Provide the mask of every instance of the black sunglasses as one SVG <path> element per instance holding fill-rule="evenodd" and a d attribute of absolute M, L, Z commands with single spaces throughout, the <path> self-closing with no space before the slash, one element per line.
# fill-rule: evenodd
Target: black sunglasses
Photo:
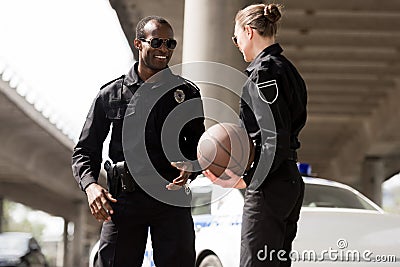
<path fill-rule="evenodd" d="M 141 38 L 138 40 L 149 43 L 151 47 L 156 49 L 159 48 L 165 43 L 165 44 L 167 48 L 172 50 L 176 48 L 177 42 L 175 39 L 168 39 L 156 38 L 152 38 L 149 40 L 143 39 L 145 38 Z"/>

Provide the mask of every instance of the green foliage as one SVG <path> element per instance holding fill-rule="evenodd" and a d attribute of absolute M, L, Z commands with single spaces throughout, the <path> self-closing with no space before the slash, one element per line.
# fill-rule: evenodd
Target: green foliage
<path fill-rule="evenodd" d="M 43 232 L 45 225 L 41 223 L 36 222 L 32 222 L 32 221 L 28 219 L 28 213 L 34 211 L 28 207 L 22 205 L 5 199 L 3 201 L 3 232 L 30 232 L 39 242 L 42 238 Z M 20 210 L 19 214 L 15 214 L 15 210 Z"/>

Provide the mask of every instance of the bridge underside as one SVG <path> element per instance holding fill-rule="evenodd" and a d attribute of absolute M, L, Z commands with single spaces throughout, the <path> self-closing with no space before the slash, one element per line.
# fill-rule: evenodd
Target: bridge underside
<path fill-rule="evenodd" d="M 68 252 L 73 255 L 71 261 L 76 263 L 88 257 L 82 257 L 80 248 L 91 245 L 98 236 L 100 225 L 90 214 L 85 194 L 80 191 L 72 175 L 70 164 L 73 142 L 69 139 L 54 125 L 39 112 L 12 88 L 0 77 L 0 120 L 2 124 L 0 131 L 1 148 L 0 153 L 0 197 L 24 204 L 34 209 L 38 209 L 53 215 L 63 217 L 66 222 L 74 222 L 75 236 L 72 248 L 77 248 Z"/>
<path fill-rule="evenodd" d="M 380 183 L 400 170 L 400 106 L 397 102 L 400 97 L 400 0 L 364 0 L 333 1 L 329 0 L 295 0 L 289 1 L 273 1 L 285 5 L 285 11 L 278 38 L 285 50 L 284 54 L 293 61 L 306 80 L 309 94 L 309 115 L 307 124 L 301 135 L 302 147 L 299 153 L 301 161 L 312 163 L 313 170 L 317 175 L 349 184 L 361 190 L 377 202 L 381 202 Z M 82 254 L 83 248 L 97 238 L 100 225 L 89 214 L 86 197 L 78 188 L 70 170 L 70 160 L 73 144 L 64 134 L 5 82 L 0 77 L 0 137 L 2 148 L 0 152 L 0 195 L 10 199 L 64 218 L 75 223 L 74 254 L 72 266 L 81 266 L 86 259 Z M 245 66 L 240 54 L 231 42 L 234 13 L 251 1 L 239 0 L 182 0 L 166 1 L 110 0 L 112 6 L 116 11 L 131 46 L 138 20 L 144 16 L 156 14 L 167 18 L 173 24 L 178 45 L 171 66 L 182 61 L 204 60 L 214 60 L 242 70 Z"/>
<path fill-rule="evenodd" d="M 375 1 L 353 0 L 346 1 L 314 0 L 284 1 L 272 1 L 283 4 L 284 12 L 277 39 L 285 49 L 285 55 L 293 61 L 306 80 L 309 96 L 307 125 L 301 135 L 302 147 L 299 152 L 300 160 L 311 164 L 315 174 L 356 186 L 373 198 L 369 183 L 373 177 L 379 176 L 377 184 L 400 171 L 400 127 L 398 121 L 400 110 L 397 100 L 400 96 L 400 2 L 396 0 Z M 182 61 L 201 60 L 213 60 L 241 69 L 245 66 L 238 51 L 233 47 L 230 38 L 233 32 L 233 21 L 235 12 L 253 1 L 230 1 L 226 0 L 216 1 L 177 0 L 172 2 L 165 0 L 144 2 L 136 0 L 110 1 L 111 5 L 116 11 L 131 46 L 138 20 L 148 15 L 158 15 L 167 18 L 173 26 L 179 45 L 175 52 L 171 66 Z M 381 167 L 379 171 L 371 166 L 371 162 L 378 162 Z M 192 31 L 197 38 L 190 38 Z"/>

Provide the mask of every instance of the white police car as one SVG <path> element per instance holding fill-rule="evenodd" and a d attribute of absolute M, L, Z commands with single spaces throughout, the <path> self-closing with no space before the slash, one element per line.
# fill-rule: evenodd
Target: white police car
<path fill-rule="evenodd" d="M 292 253 L 288 255 L 281 255 L 283 260 L 291 258 L 295 267 L 312 266 L 325 266 L 331 264 L 338 266 L 383 266 L 398 266 L 400 261 L 400 216 L 387 214 L 374 203 L 352 188 L 343 184 L 318 178 L 303 177 L 306 185 L 304 199 L 300 217 L 299 226 Z M 242 191 L 235 189 L 225 189 L 213 184 L 206 178 L 199 176 L 191 185 L 193 196 L 193 205 L 192 212 L 195 224 L 196 238 L 196 250 L 197 258 L 196 267 L 232 267 L 239 266 L 241 220 L 242 210 L 244 202 Z M 152 257 L 151 243 L 149 238 L 147 246 L 143 267 L 155 266 Z M 95 266 L 98 242 L 92 251 L 90 259 L 90 266 Z M 265 260 L 272 252 L 261 248 L 259 252 L 259 260 Z"/>

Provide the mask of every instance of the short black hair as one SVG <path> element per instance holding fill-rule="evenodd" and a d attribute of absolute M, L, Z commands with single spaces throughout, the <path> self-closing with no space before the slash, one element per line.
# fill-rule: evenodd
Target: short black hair
<path fill-rule="evenodd" d="M 139 21 L 136 27 L 136 39 L 145 38 L 146 38 L 146 34 L 144 30 L 145 25 L 150 21 L 154 20 L 155 21 L 161 24 L 167 24 L 172 30 L 172 27 L 169 22 L 165 19 L 159 16 L 147 16 Z"/>

